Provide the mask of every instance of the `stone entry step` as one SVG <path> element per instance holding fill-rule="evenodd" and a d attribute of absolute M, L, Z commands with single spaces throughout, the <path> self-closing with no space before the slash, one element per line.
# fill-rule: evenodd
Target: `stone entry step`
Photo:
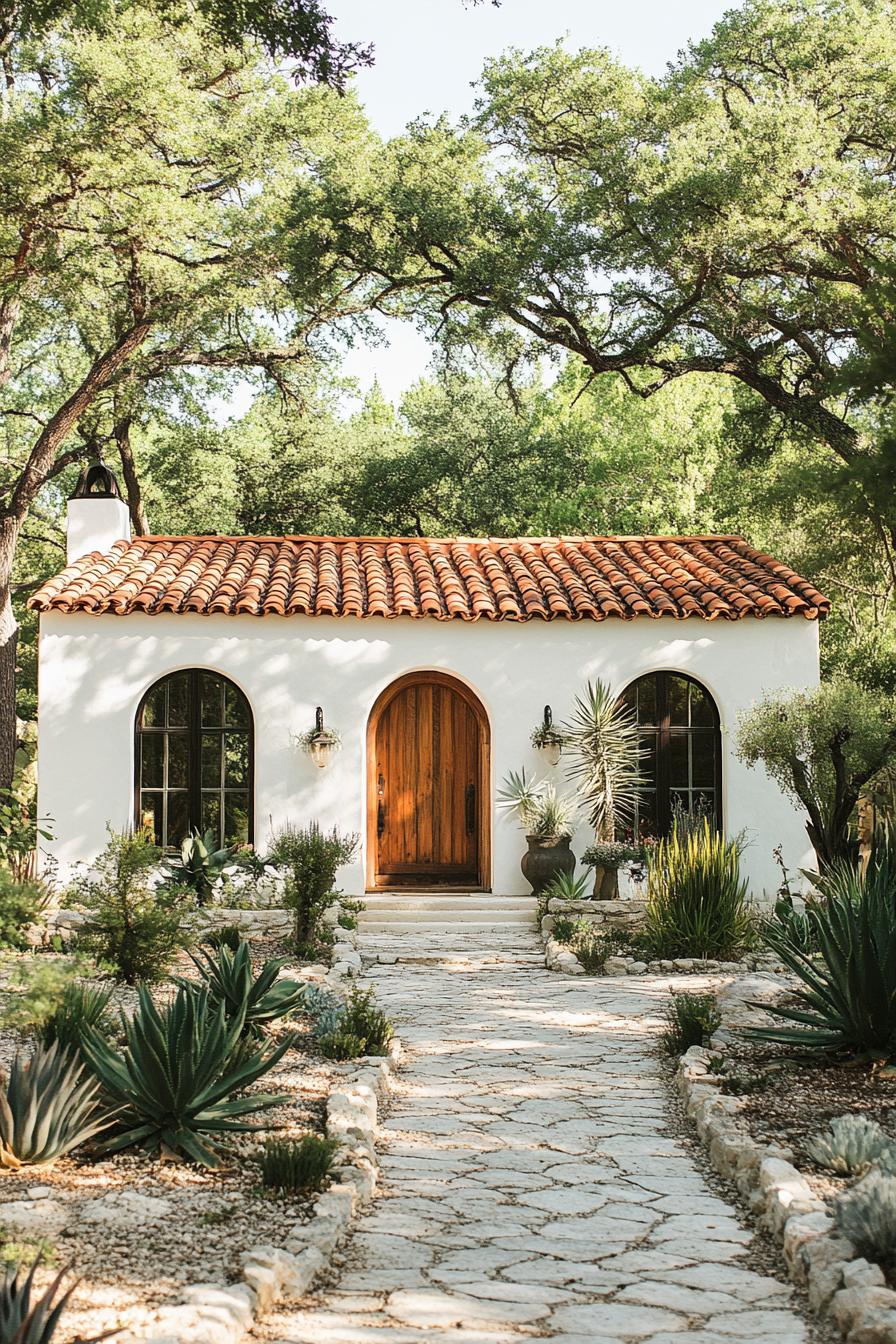
<path fill-rule="evenodd" d="M 518 897 L 496 897 L 484 892 L 459 895 L 379 893 L 365 897 L 365 907 L 358 915 L 359 928 L 362 933 L 392 932 L 397 933 L 434 932 L 454 926 L 478 932 L 489 929 L 514 927 L 527 930 L 534 928 L 536 905 L 534 898 Z"/>

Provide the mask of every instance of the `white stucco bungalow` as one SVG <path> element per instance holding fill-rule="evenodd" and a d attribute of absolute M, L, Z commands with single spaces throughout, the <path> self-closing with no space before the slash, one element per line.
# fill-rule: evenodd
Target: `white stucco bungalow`
<path fill-rule="evenodd" d="M 811 862 L 802 818 L 762 771 L 746 769 L 732 753 L 732 734 L 740 711 L 769 689 L 814 686 L 818 679 L 818 623 L 829 603 L 812 585 L 736 536 L 430 540 L 417 538 L 130 536 L 128 513 L 109 474 L 95 470 L 68 507 L 68 566 L 30 599 L 40 614 L 39 777 L 41 815 L 53 817 L 56 855 L 63 866 L 93 858 L 105 844 L 107 828 L 149 823 L 161 844 L 176 844 L 193 827 L 212 828 L 225 840 L 252 840 L 263 850 L 269 832 L 288 819 L 359 832 L 359 857 L 339 877 L 351 895 L 378 888 L 450 886 L 510 895 L 528 891 L 519 866 L 525 843 L 517 826 L 495 807 L 496 789 L 509 769 L 564 772 L 542 761 L 528 741 L 547 704 L 559 722 L 588 679 L 603 678 L 635 703 L 652 753 L 641 829 L 663 830 L 675 798 L 709 802 L 727 834 L 747 833 L 745 868 L 756 896 L 778 886 L 772 850 L 779 843 L 792 870 Z M 323 769 L 297 743 L 318 715 L 341 734 L 342 745 Z M 583 831 L 572 842 L 579 854 L 591 838 Z"/>

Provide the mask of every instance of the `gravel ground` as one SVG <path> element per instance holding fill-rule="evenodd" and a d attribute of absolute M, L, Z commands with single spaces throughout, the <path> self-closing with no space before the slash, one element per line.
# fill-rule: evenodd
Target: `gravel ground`
<path fill-rule="evenodd" d="M 135 1149 L 101 1161 L 90 1161 L 87 1146 L 50 1167 L 0 1173 L 0 1246 L 7 1257 L 16 1255 L 11 1244 L 46 1240 L 47 1268 L 39 1273 L 39 1282 L 48 1282 L 58 1268 L 70 1265 L 81 1280 L 60 1329 L 60 1344 L 113 1326 L 174 1296 L 184 1283 L 236 1277 L 239 1253 L 251 1244 L 281 1242 L 286 1229 L 310 1216 L 309 1198 L 273 1199 L 261 1192 L 255 1156 L 269 1135 L 288 1136 L 322 1128 L 325 1102 L 339 1067 L 312 1054 L 307 1024 L 300 1018 L 273 1031 L 299 1030 L 298 1044 L 251 1091 L 289 1093 L 291 1101 L 255 1118 L 266 1127 L 260 1132 L 234 1137 L 226 1166 L 215 1172 L 191 1165 L 153 1160 Z M 3 1227 L 3 1204 L 36 1198 L 46 1202 L 47 1213 L 36 1212 L 33 1231 L 16 1233 Z M 0 1061 L 7 1064 L 23 1042 L 17 1032 L 0 1033 Z M 252 940 L 256 961 L 279 952 L 271 940 Z M 162 1201 L 158 1206 L 133 1207 L 117 1198 L 126 1193 Z M 136 1000 L 135 992 L 124 987 L 115 991 L 116 1004 L 127 1009 Z M 175 972 L 187 973 L 193 965 L 183 956 Z"/>
<path fill-rule="evenodd" d="M 759 1090 L 747 1093 L 738 1117 L 756 1140 L 789 1148 L 793 1151 L 795 1163 L 819 1198 L 833 1199 L 852 1183 L 851 1178 L 839 1177 L 817 1167 L 805 1149 L 806 1140 L 825 1129 L 831 1119 L 849 1113 L 860 1113 L 878 1121 L 896 1142 L 896 1079 L 875 1074 L 865 1065 L 785 1058 L 767 1049 L 744 1049 L 736 1054 L 726 1047 L 726 1056 L 739 1071 L 764 1078 L 766 1084 Z"/>

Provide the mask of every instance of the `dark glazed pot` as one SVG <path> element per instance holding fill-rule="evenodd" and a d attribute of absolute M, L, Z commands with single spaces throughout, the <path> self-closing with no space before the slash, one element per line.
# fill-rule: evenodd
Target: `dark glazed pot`
<path fill-rule="evenodd" d="M 539 895 L 552 880 L 562 873 L 572 874 L 575 870 L 576 858 L 570 848 L 570 838 L 553 836 L 549 837 L 527 835 L 528 850 L 521 860 L 521 870 L 532 888 L 533 894 Z"/>

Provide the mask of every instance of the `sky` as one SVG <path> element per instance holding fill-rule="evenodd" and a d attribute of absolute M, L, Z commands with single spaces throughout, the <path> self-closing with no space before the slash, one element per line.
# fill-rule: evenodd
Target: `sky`
<path fill-rule="evenodd" d="M 628 63 L 657 76 L 689 41 L 702 39 L 735 0 L 547 0 L 503 0 L 499 8 L 484 0 L 478 5 L 453 0 L 331 0 L 337 34 L 341 39 L 375 44 L 375 65 L 356 75 L 356 89 L 373 125 L 384 137 L 399 134 L 408 122 L 422 115 L 448 113 L 453 119 L 471 110 L 475 92 L 472 87 L 485 61 L 512 46 L 527 50 L 563 39 L 570 48 L 606 47 Z M 431 352 L 425 338 L 408 323 L 390 322 L 386 327 L 389 346 L 359 347 L 344 353 L 343 373 L 358 380 L 362 393 L 377 379 L 385 396 L 397 403 L 404 391 L 426 372 Z"/>

